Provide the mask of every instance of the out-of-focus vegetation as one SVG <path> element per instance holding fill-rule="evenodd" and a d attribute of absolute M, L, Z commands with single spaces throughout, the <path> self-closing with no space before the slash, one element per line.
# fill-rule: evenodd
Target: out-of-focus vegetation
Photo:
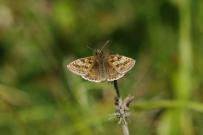
<path fill-rule="evenodd" d="M 129 127 L 131 135 L 199 135 L 203 134 L 203 120 L 201 108 L 201 103 L 203 100 L 203 37 L 203 8 L 202 10 L 203 1 L 199 0 L 181 0 L 177 1 L 173 0 L 152 1 L 148 0 L 113 0 L 109 1 L 101 0 L 91 0 L 81 1 L 71 0 L 67 1 L 63 0 L 0 0 L 0 135 L 108 135 L 121 134 L 121 130 L 115 119 L 111 120 L 109 119 L 114 111 L 114 106 L 113 101 L 115 94 L 113 87 L 110 83 L 95 83 L 89 82 L 67 71 L 66 64 L 77 58 L 92 55 L 93 51 L 86 46 L 96 49 L 100 47 L 106 40 L 111 40 L 111 44 L 106 48 L 107 52 L 114 54 L 117 53 L 136 59 L 137 62 L 134 68 L 124 77 L 118 81 L 120 88 L 123 97 L 130 94 L 135 96 L 135 103 L 144 101 L 147 104 L 140 104 L 141 111 L 137 111 L 133 108 L 129 121 Z M 192 107 L 188 110 L 187 102 L 197 103 L 198 105 L 188 103 Z M 155 102 L 156 109 L 149 110 L 145 108 L 153 108 L 153 102 Z M 181 102 L 187 105 L 179 104 Z"/>

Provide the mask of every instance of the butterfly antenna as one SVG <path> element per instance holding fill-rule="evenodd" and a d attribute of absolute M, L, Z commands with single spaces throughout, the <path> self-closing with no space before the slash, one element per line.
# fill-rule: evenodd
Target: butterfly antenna
<path fill-rule="evenodd" d="M 102 47 L 101 50 L 102 50 L 110 43 L 110 39 L 109 41 L 108 39 Z"/>

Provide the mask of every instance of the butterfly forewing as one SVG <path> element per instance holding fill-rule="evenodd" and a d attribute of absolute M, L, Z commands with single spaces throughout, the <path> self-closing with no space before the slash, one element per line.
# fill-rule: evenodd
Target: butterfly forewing
<path fill-rule="evenodd" d="M 127 56 L 115 55 L 109 55 L 107 59 L 107 60 L 111 67 L 112 66 L 118 73 L 123 74 L 125 74 L 127 72 L 134 66 L 135 62 L 135 60 L 131 58 L 125 57 Z"/>
<path fill-rule="evenodd" d="M 74 61 L 67 65 L 67 68 L 72 72 L 79 75 L 84 75 L 88 74 L 90 70 L 91 70 L 95 63 L 95 56 L 91 56 L 89 57 L 81 58 Z"/>

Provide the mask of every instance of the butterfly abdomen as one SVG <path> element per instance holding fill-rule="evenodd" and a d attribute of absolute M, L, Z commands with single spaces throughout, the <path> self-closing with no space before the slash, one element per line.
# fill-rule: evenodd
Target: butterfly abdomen
<path fill-rule="evenodd" d="M 97 61 L 98 69 L 99 79 L 103 81 L 106 80 L 106 70 L 105 66 L 104 61 L 102 58 L 101 60 Z"/>

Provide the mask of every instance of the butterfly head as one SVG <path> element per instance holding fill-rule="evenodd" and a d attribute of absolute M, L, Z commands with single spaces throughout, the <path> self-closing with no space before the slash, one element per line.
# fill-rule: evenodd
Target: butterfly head
<path fill-rule="evenodd" d="M 96 52 L 96 56 L 98 57 L 102 57 L 103 58 L 104 57 L 103 50 L 106 46 L 107 45 L 109 44 L 110 40 L 107 40 L 105 44 L 103 45 L 101 49 L 97 49 Z"/>
<path fill-rule="evenodd" d="M 103 56 L 103 51 L 99 49 L 97 49 L 96 52 L 96 56 L 100 57 Z"/>
<path fill-rule="evenodd" d="M 104 58 L 104 54 L 102 50 L 98 49 L 96 51 L 96 56 L 99 61 L 103 60 Z"/>

